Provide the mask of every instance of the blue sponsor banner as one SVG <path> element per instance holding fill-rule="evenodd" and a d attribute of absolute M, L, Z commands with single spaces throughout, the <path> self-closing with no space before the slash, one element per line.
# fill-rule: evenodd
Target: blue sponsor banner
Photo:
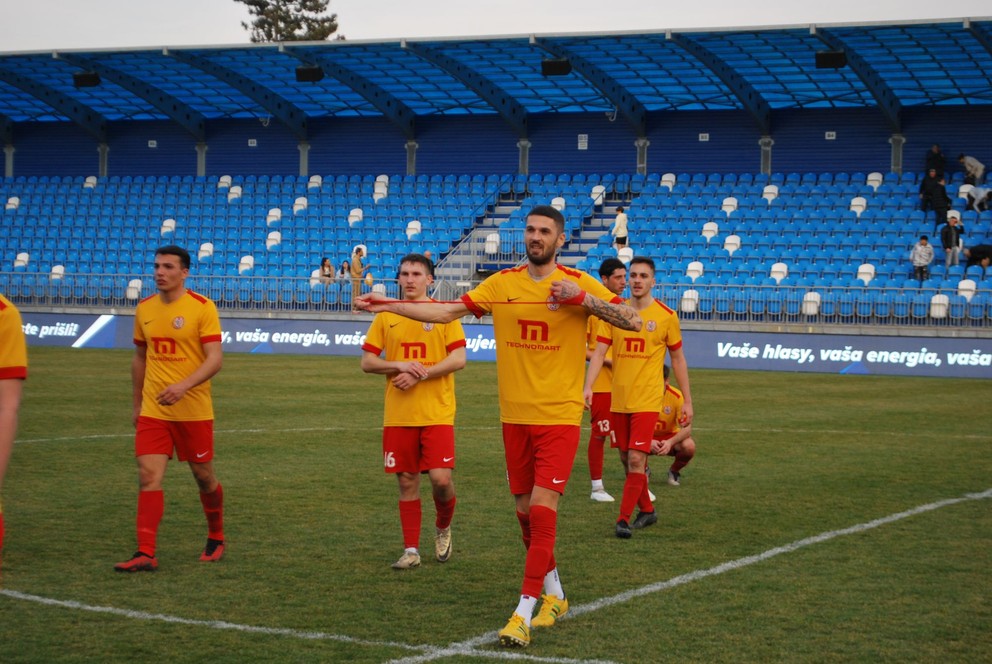
<path fill-rule="evenodd" d="M 776 371 L 951 377 L 992 378 L 992 339 L 775 333 L 739 331 L 685 330 L 684 349 L 690 368 L 738 369 Z M 369 321 L 324 321 L 308 320 L 231 318 L 222 320 L 224 350 L 231 352 L 360 356 Z M 83 348 L 132 348 L 133 316 L 32 313 L 22 313 L 29 345 L 68 346 Z M 495 361 L 495 348 L 492 326 L 487 324 L 465 324 L 467 355 L 470 360 Z"/>

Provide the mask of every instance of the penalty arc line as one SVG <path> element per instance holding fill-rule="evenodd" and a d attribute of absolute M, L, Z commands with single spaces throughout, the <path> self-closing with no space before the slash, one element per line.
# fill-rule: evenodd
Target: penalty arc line
<path fill-rule="evenodd" d="M 956 504 L 992 498 L 992 488 L 981 492 L 965 494 L 964 496 L 937 501 L 846 528 L 825 532 L 770 549 L 761 553 L 726 562 L 707 569 L 699 570 L 630 590 L 585 604 L 570 607 L 569 613 L 559 619 L 566 620 L 626 602 L 639 597 L 667 590 L 712 576 L 739 569 L 816 544 L 822 543 L 839 537 L 863 532 L 907 518 Z M 477 656 L 488 656 L 487 652 L 475 650 L 480 645 L 491 644 L 496 641 L 496 632 L 490 632 L 465 641 L 452 644 L 444 648 L 435 648 L 421 655 L 392 660 L 387 664 L 418 664 L 446 657 L 470 655 Z M 534 661 L 546 661 L 535 658 Z"/>

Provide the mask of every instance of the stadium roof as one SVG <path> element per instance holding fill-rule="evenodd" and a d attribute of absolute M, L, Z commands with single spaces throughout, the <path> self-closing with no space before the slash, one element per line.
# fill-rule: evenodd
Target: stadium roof
<path fill-rule="evenodd" d="M 992 18 L 968 20 L 851 25 L 847 24 L 669 32 L 507 36 L 455 39 L 311 42 L 253 45 L 8 53 L 0 54 L 0 137 L 9 143 L 15 123 L 74 121 L 102 140 L 109 122 L 128 120 L 172 120 L 203 141 L 208 120 L 271 117 L 305 140 L 309 121 L 316 118 L 386 117 L 408 138 L 416 135 L 416 119 L 431 116 L 499 116 L 521 137 L 528 134 L 528 118 L 539 113 L 616 112 L 637 136 L 644 135 L 647 113 L 687 110 L 745 110 L 765 133 L 775 110 L 802 108 L 877 108 L 895 133 L 900 129 L 902 107 L 992 105 Z M 840 68 L 817 68 L 817 52 L 843 53 Z M 550 60 L 559 67 L 559 75 L 542 75 L 542 63 Z M 298 81 L 301 66 L 307 70 L 316 81 Z M 74 74 L 96 74 L 80 81 Z"/>

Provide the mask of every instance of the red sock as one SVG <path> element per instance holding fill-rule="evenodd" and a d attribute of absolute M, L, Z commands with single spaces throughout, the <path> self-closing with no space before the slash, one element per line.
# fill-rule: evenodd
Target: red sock
<path fill-rule="evenodd" d="M 654 506 L 650 498 L 648 482 L 647 476 L 645 474 L 645 479 L 641 493 L 638 497 L 637 504 L 640 511 L 645 512 L 650 512 L 654 511 Z"/>
<path fill-rule="evenodd" d="M 679 458 L 677 455 L 670 468 L 671 472 L 678 472 L 687 465 L 692 458 L 691 456 L 684 460 Z"/>
<path fill-rule="evenodd" d="M 590 479 L 594 481 L 601 480 L 603 476 L 604 456 L 604 447 L 605 439 L 599 436 L 591 435 L 589 442 L 587 455 L 590 472 Z"/>
<path fill-rule="evenodd" d="M 530 515 L 531 527 L 531 544 L 527 552 L 524 577 L 521 594 L 533 597 L 539 597 L 543 588 L 545 574 L 554 567 L 549 567 L 549 563 L 552 559 L 556 536 L 556 528 L 557 512 L 549 508 L 541 506 L 532 506 Z"/>
<path fill-rule="evenodd" d="M 419 498 L 406 501 L 402 500 L 398 502 L 404 543 L 405 548 L 419 548 L 422 519 L 422 506 L 421 501 Z"/>
<path fill-rule="evenodd" d="M 224 541 L 223 526 L 223 489 L 219 482 L 214 491 L 209 493 L 200 493 L 200 500 L 207 520 L 208 528 L 208 538 Z"/>
<path fill-rule="evenodd" d="M 4 523 L 3 514 L 4 513 L 0 512 L 0 552 L 2 552 L 4 535 Z"/>
<path fill-rule="evenodd" d="M 156 548 L 157 531 L 164 512 L 164 493 L 161 489 L 156 491 L 140 491 L 138 496 L 137 519 L 136 518 L 138 551 L 154 557 Z"/>
<path fill-rule="evenodd" d="M 632 512 L 640 497 L 642 491 L 646 491 L 646 485 L 647 479 L 645 473 L 629 472 L 625 480 L 623 493 L 621 501 L 619 520 L 623 520 L 629 523 Z"/>
<path fill-rule="evenodd" d="M 531 528 L 530 515 L 519 512 L 516 513 L 522 532 L 522 539 L 526 550 L 529 549 L 531 541 Z"/>
<path fill-rule="evenodd" d="M 435 497 L 434 500 L 436 511 L 436 519 L 435 524 L 436 528 L 447 528 L 451 523 L 456 503 L 456 497 L 453 496 L 449 501 L 441 501 Z"/>

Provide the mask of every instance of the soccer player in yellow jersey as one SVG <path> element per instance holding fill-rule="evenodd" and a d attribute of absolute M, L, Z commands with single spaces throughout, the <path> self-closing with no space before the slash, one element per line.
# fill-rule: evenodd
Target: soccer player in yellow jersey
<path fill-rule="evenodd" d="M 608 351 L 600 372 L 592 387 L 593 391 L 590 406 L 590 435 L 587 453 L 591 482 L 591 499 L 600 502 L 614 502 L 614 498 L 605 489 L 603 481 L 604 448 L 608 439 L 611 447 L 616 446 L 612 433 L 610 405 L 611 401 L 612 357 Z M 610 291 L 619 297 L 626 286 L 626 265 L 615 257 L 605 259 L 601 264 L 598 273 L 601 281 Z M 587 322 L 587 341 L 586 360 L 590 359 L 598 344 L 596 332 L 600 320 L 590 316 Z"/>
<path fill-rule="evenodd" d="M 528 260 L 525 265 L 497 272 L 456 302 L 430 303 L 393 300 L 372 292 L 357 299 L 359 308 L 375 312 L 388 311 L 426 322 L 450 322 L 472 312 L 477 318 L 488 313 L 493 316 L 500 408 L 508 479 L 527 551 L 521 595 L 516 609 L 498 636 L 501 644 L 510 648 L 529 645 L 531 626 L 550 626 L 569 609 L 553 554 L 556 534 L 557 506 L 570 474 L 579 443 L 583 407 L 582 380 L 586 318 L 593 314 L 619 327 L 639 330 L 640 320 L 637 313 L 590 275 L 556 264 L 556 252 L 565 243 L 564 216 L 552 206 L 537 206 L 528 213 L 524 234 Z M 543 605 L 537 616 L 531 619 L 543 586 Z"/>
<path fill-rule="evenodd" d="M 603 324 L 598 333 L 599 344 L 590 361 L 584 392 L 587 402 L 592 399 L 592 386 L 601 368 L 607 351 L 612 347 L 613 357 L 612 410 L 614 431 L 621 450 L 626 449 L 628 470 L 615 531 L 618 538 L 631 538 L 633 528 L 642 528 L 658 522 L 648 491 L 645 470 L 655 424 L 661 411 L 664 394 L 663 370 L 666 351 L 671 353 L 673 367 L 684 395 L 683 415 L 688 425 L 693 415 L 687 367 L 682 349 L 682 337 L 676 312 L 654 299 L 652 292 L 655 282 L 655 266 L 652 258 L 634 257 L 629 266 L 630 298 L 628 302 L 639 314 L 644 324 L 636 333 Z M 630 518 L 636 503 L 640 512 L 632 524 Z"/>
<path fill-rule="evenodd" d="M 430 480 L 436 512 L 435 527 L 435 558 L 445 563 L 452 553 L 451 523 L 456 501 L 451 472 L 455 463 L 454 424 L 456 404 L 453 374 L 466 364 L 466 340 L 460 320 L 444 324 L 419 322 L 388 312 L 375 315 L 362 348 L 361 368 L 364 372 L 387 375 L 382 443 L 384 472 L 396 474 L 399 487 L 399 511 L 405 551 L 392 567 L 399 570 L 420 566 L 419 545 L 422 521 L 422 508 L 420 496 L 420 474 L 426 472 Z M 433 281 L 433 263 L 422 254 L 408 254 L 401 259 L 398 282 L 405 300 L 417 302 L 428 301 L 427 288 Z"/>
<path fill-rule="evenodd" d="M 21 400 L 23 383 L 27 376 L 27 355 L 26 342 L 19 310 L 5 297 L 0 294 L 0 555 L 2 555 L 4 535 L 4 524 L 2 504 L 2 486 L 17 431 L 19 409 Z"/>
<path fill-rule="evenodd" d="M 651 455 L 672 456 L 674 460 L 669 469 L 667 480 L 669 485 L 680 486 L 680 472 L 695 455 L 696 445 L 691 435 L 692 431 L 691 424 L 681 425 L 684 421 L 683 412 L 684 398 L 682 392 L 669 384 L 669 366 L 664 365 L 664 396 L 660 413 L 654 431 L 651 443 Z"/>
<path fill-rule="evenodd" d="M 223 514 L 223 491 L 214 471 L 213 410 L 209 381 L 222 367 L 221 329 L 216 306 L 210 299 L 185 288 L 185 280 L 189 274 L 190 257 L 186 249 L 171 244 L 155 250 L 154 276 L 158 293 L 139 302 L 135 311 L 134 338 L 136 352 L 132 361 L 133 419 L 136 428 L 135 445 L 139 482 L 136 526 L 138 547 L 132 558 L 113 566 L 119 572 L 155 571 L 158 566 L 156 547 L 157 532 L 164 510 L 162 480 L 174 450 L 180 461 L 187 461 L 200 491 L 200 498 L 208 528 L 208 539 L 200 561 L 211 562 L 219 560 L 224 553 Z"/>

